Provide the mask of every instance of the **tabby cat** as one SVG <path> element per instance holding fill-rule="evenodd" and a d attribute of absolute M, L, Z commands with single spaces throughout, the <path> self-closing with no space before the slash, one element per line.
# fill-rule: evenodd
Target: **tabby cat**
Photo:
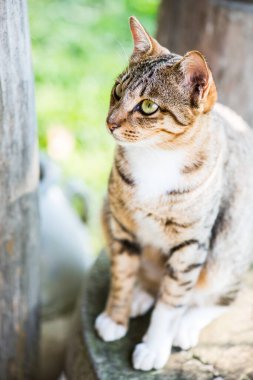
<path fill-rule="evenodd" d="M 224 312 L 237 295 L 242 277 L 250 265 L 253 249 L 253 134 L 244 121 L 230 109 L 215 103 L 217 97 L 215 84 L 210 70 L 202 54 L 197 51 L 190 51 L 183 57 L 170 52 L 149 35 L 135 17 L 130 17 L 130 26 L 134 42 L 134 50 L 127 68 L 117 79 L 112 91 L 107 127 L 116 141 L 116 151 L 108 187 L 108 194 L 103 211 L 103 222 L 111 259 L 111 282 L 109 296 L 105 310 L 96 320 L 95 327 L 100 337 L 106 341 L 112 341 L 123 337 L 127 331 L 129 319 L 145 313 L 154 305 L 150 325 L 141 343 L 136 346 L 133 355 L 133 368 L 146 371 L 163 367 L 170 355 L 172 345 L 187 349 L 197 344 L 201 329 Z"/>

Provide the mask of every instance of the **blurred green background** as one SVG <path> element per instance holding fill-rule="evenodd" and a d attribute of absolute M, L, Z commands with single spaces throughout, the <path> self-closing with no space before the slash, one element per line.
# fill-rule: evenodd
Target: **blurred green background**
<path fill-rule="evenodd" d="M 36 100 L 40 148 L 45 151 L 61 166 L 64 178 L 79 178 L 84 181 L 90 191 L 90 222 L 94 247 L 97 252 L 102 246 L 99 217 L 99 212 L 104 194 L 113 156 L 114 142 L 105 129 L 105 120 L 108 107 L 110 90 L 115 78 L 127 64 L 132 47 L 132 41 L 127 20 L 131 14 L 137 16 L 151 34 L 155 32 L 156 20 L 159 0 L 28 0 L 32 43 L 33 67 L 35 76 Z"/>

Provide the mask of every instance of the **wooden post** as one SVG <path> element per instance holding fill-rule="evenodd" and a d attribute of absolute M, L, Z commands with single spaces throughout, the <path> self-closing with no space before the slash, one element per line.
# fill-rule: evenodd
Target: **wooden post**
<path fill-rule="evenodd" d="M 38 219 L 36 190 L 37 186 L 38 160 L 34 103 L 33 80 L 31 68 L 30 45 L 26 4 L 25 0 L 0 0 L 0 7 L 0 380 L 29 380 L 35 378 L 38 341 L 38 291 L 39 287 L 38 264 Z"/>
<path fill-rule="evenodd" d="M 172 51 L 184 55 L 187 51 L 197 49 L 204 53 L 212 70 L 216 84 L 218 89 L 219 101 L 231 107 L 241 115 L 253 126 L 253 56 L 252 52 L 253 30 L 253 0 L 162 0 L 160 10 L 158 30 L 158 40 Z"/>

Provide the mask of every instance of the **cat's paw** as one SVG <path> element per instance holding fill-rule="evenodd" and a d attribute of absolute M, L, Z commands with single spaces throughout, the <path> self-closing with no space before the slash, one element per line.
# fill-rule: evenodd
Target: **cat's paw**
<path fill-rule="evenodd" d="M 143 315 L 153 306 L 154 302 L 154 297 L 140 287 L 136 287 L 134 290 L 132 302 L 131 307 L 131 311 L 130 316 L 133 318 L 138 316 Z"/>
<path fill-rule="evenodd" d="M 173 346 L 178 347 L 179 347 L 184 350 L 187 350 L 197 345 L 199 340 L 199 337 L 201 329 L 196 327 L 197 326 L 190 326 L 187 322 L 187 321 L 182 320 L 182 321 L 179 327 L 176 335 L 173 342 Z"/>
<path fill-rule="evenodd" d="M 98 334 L 104 341 L 108 342 L 112 341 L 117 340 L 125 336 L 127 330 L 126 326 L 116 323 L 106 312 L 102 312 L 97 318 L 95 322 L 95 327 L 98 333 Z"/>
<path fill-rule="evenodd" d="M 195 346 L 198 344 L 200 334 L 203 328 L 210 324 L 214 320 L 223 314 L 227 310 L 226 307 L 216 306 L 208 306 L 204 307 L 193 307 L 189 309 L 183 316 L 179 324 L 178 329 L 173 342 L 173 346 L 176 346 L 186 350 Z"/>
<path fill-rule="evenodd" d="M 133 367 L 137 370 L 148 371 L 155 369 L 157 370 L 163 368 L 168 360 L 170 355 L 170 348 L 168 347 L 160 347 L 159 349 L 155 348 L 152 348 L 147 345 L 147 343 L 139 343 L 135 348 L 132 359 L 133 363 Z"/>

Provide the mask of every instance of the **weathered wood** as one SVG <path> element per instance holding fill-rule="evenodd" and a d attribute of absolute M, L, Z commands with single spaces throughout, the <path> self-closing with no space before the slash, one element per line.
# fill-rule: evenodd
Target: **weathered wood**
<path fill-rule="evenodd" d="M 37 186 L 38 169 L 33 82 L 31 67 L 30 46 L 26 4 L 25 0 L 0 0 L 0 7 L 0 368 L 0 380 L 29 380 L 35 378 L 38 338 L 38 290 L 39 286 L 38 265 L 38 219 L 36 190 Z"/>
<path fill-rule="evenodd" d="M 180 54 L 184 54 L 188 51 L 197 49 L 205 54 L 214 75 L 218 90 L 219 101 L 231 107 L 241 115 L 253 126 L 253 56 L 252 52 L 253 30 L 253 0 L 163 0 L 161 4 L 160 11 L 157 36 L 159 41 L 172 51 Z"/>
<path fill-rule="evenodd" d="M 66 371 L 69 380 L 165 380 L 248 380 L 253 379 L 253 273 L 250 274 L 247 287 L 241 293 L 237 304 L 225 315 L 215 321 L 202 332 L 199 346 L 186 352 L 174 351 L 165 369 L 146 373 L 133 370 L 131 364 L 131 355 L 135 345 L 140 341 L 147 327 L 150 315 L 132 320 L 130 326 L 130 330 L 125 338 L 112 343 L 101 342 L 94 330 L 94 321 L 97 315 L 103 310 L 107 296 L 109 280 L 109 267 L 107 259 L 103 254 L 98 260 L 88 276 L 82 302 L 82 320 L 79 326 L 79 330 L 75 333 L 69 347 L 66 365 Z"/>

